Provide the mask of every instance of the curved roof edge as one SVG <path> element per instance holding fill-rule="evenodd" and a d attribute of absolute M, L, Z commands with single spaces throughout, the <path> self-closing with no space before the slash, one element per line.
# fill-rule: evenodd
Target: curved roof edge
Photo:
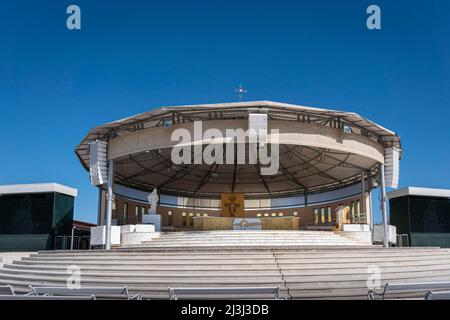
<path fill-rule="evenodd" d="M 165 118 L 169 118 L 174 114 L 193 115 L 206 112 L 221 112 L 229 114 L 248 112 L 250 108 L 261 109 L 269 113 L 284 113 L 290 116 L 303 114 L 321 118 L 338 118 L 343 122 L 359 128 L 379 137 L 386 144 L 399 147 L 401 151 L 400 137 L 394 132 L 354 112 L 349 112 L 283 103 L 263 100 L 263 101 L 234 102 L 224 103 L 200 104 L 172 106 L 164 106 L 142 113 L 100 125 L 91 129 L 76 148 L 75 152 L 83 166 L 87 169 L 86 157 L 88 150 L 87 143 L 97 140 L 108 140 L 115 134 L 122 131 L 129 131 L 138 130 L 144 128 L 144 123 L 151 122 L 160 121 Z"/>

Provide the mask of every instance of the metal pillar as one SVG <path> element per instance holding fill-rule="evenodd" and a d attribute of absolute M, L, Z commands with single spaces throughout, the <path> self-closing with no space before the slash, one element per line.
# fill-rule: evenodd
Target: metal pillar
<path fill-rule="evenodd" d="M 385 168 L 384 164 L 380 163 L 379 165 L 380 183 L 380 192 L 381 196 L 380 198 L 381 202 L 381 206 L 383 218 L 384 234 L 384 247 L 389 247 L 389 239 L 388 230 L 387 213 L 386 198 L 385 177 Z"/>
<path fill-rule="evenodd" d="M 366 202 L 365 195 L 365 179 L 364 172 L 362 172 L 361 175 L 361 193 L 362 197 L 361 202 L 361 212 L 365 214 L 367 218 L 366 205 L 365 200 Z M 366 217 L 366 221 L 367 223 L 367 219 Z"/>
<path fill-rule="evenodd" d="M 113 160 L 109 160 L 108 173 L 107 194 L 107 202 L 106 223 L 106 227 L 105 238 L 106 242 L 105 247 L 106 251 L 111 249 L 111 232 L 112 210 L 113 192 L 112 190 L 114 175 Z"/>
<path fill-rule="evenodd" d="M 71 241 L 70 250 L 73 250 L 74 242 L 74 235 L 75 227 L 72 227 L 71 236 Z"/>

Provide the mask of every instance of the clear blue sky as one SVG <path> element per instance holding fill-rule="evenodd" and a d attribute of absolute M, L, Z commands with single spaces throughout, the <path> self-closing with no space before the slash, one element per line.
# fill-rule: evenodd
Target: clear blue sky
<path fill-rule="evenodd" d="M 397 132 L 402 138 L 405 156 L 401 162 L 401 185 L 450 188 L 450 1 L 354 1 L 281 1 L 236 1 L 232 0 L 222 1 L 105 1 L 6 0 L 0 2 L 0 142 L 0 184 L 47 182 L 54 181 L 78 188 L 79 195 L 76 201 L 76 218 L 91 221 L 96 220 L 97 190 L 89 184 L 88 173 L 83 169 L 73 150 L 90 128 L 106 122 L 149 110 L 160 105 L 224 102 L 238 100 L 233 90 L 240 82 L 248 88 L 247 100 L 270 100 L 357 112 Z M 366 9 L 369 4 L 378 4 L 382 11 L 382 31 L 369 31 L 366 27 Z M 66 30 L 66 9 L 69 4 L 78 4 L 82 11 L 82 31 Z"/>

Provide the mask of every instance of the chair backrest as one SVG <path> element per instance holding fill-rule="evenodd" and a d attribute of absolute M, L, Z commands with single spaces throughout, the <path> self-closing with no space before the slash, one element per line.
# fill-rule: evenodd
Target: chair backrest
<path fill-rule="evenodd" d="M 0 295 L 0 300 L 94 300 L 96 299 L 94 295 L 88 296 L 49 296 L 27 295 Z"/>
<path fill-rule="evenodd" d="M 427 293 L 425 297 L 425 300 L 450 300 L 450 291 L 431 291 Z"/>
<path fill-rule="evenodd" d="M 198 295 L 231 295 L 229 296 L 238 295 L 268 295 L 275 299 L 279 299 L 279 287 L 189 287 L 169 288 L 169 298 L 172 300 L 177 300 L 178 296 L 185 295 L 183 296 Z"/>
<path fill-rule="evenodd" d="M 13 287 L 9 285 L 5 285 L 7 286 L 0 286 L 0 295 L 13 295 L 11 296 L 15 295 L 15 293 Z"/>
<path fill-rule="evenodd" d="M 56 287 L 39 287 L 31 286 L 32 294 L 35 295 L 60 296 L 88 296 L 92 295 L 97 296 L 123 296 L 128 299 L 129 296 L 127 287 L 86 287 L 78 288 Z"/>
<path fill-rule="evenodd" d="M 450 282 L 418 282 L 414 283 L 386 283 L 386 284 L 382 293 L 377 293 L 373 290 L 369 291 L 368 295 L 369 299 L 373 300 L 377 295 L 382 297 L 383 300 L 388 293 L 400 292 L 417 293 L 433 290 L 446 289 L 450 289 Z"/>
<path fill-rule="evenodd" d="M 415 291 L 427 290 L 442 289 L 450 289 L 450 282 L 421 282 L 417 283 L 386 283 L 387 289 L 386 291 L 410 291 L 408 290 Z"/>

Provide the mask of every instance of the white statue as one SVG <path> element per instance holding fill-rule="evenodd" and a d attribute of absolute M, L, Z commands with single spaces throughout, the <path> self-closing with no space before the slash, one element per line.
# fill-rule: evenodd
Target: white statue
<path fill-rule="evenodd" d="M 150 205 L 150 209 L 148 210 L 148 214 L 156 215 L 156 209 L 159 199 L 158 193 L 156 187 L 149 195 L 147 198 L 148 201 Z"/>

